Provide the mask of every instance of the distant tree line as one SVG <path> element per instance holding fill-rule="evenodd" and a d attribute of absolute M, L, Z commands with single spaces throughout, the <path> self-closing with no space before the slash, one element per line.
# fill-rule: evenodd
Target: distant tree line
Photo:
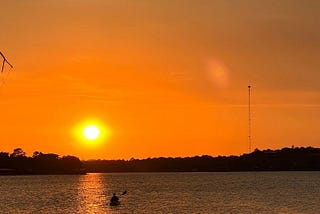
<path fill-rule="evenodd" d="M 20 148 L 16 148 L 11 154 L 7 152 L 0 152 L 0 175 L 25 174 L 79 174 L 83 173 L 83 163 L 77 157 L 71 156 L 67 156 L 59 157 L 59 155 L 51 153 L 47 154 L 42 153 L 37 151 L 33 153 L 33 157 L 27 157 L 25 152 Z"/>
<path fill-rule="evenodd" d="M 39 152 L 34 152 L 32 157 L 27 157 L 25 152 L 20 148 L 15 149 L 11 154 L 6 152 L 0 152 L 0 175 L 25 174 L 83 174 L 86 172 L 178 172 L 214 172 L 245 171 L 320 171 L 320 148 L 304 147 L 298 148 L 285 148 L 278 150 L 265 150 L 261 151 L 257 149 L 253 152 L 249 154 L 244 154 L 240 156 L 222 156 L 214 157 L 206 155 L 190 157 L 164 158 L 165 157 L 143 159 L 117 160 L 96 160 L 80 161 L 78 157 L 68 156 L 59 157 L 59 155 L 51 153 L 47 154 Z"/>
<path fill-rule="evenodd" d="M 224 156 L 212 157 L 207 155 L 183 158 L 177 157 L 179 158 L 150 158 L 141 160 L 137 159 L 125 160 L 94 160 L 82 161 L 87 172 L 193 172 L 211 172 L 246 171 L 316 171 L 320 170 L 320 149 L 311 147 L 305 148 L 301 147 L 299 148 L 284 148 L 280 150 L 265 150 L 261 151 L 257 149 L 253 152 L 249 154 L 244 154 L 240 156 Z"/>

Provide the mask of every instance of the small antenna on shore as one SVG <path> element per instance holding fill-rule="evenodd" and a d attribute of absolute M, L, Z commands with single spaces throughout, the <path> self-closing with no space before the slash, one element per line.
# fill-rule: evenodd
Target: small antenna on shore
<path fill-rule="evenodd" d="M 251 152 L 252 140 L 251 125 L 251 85 L 248 85 L 248 148 L 250 154 Z"/>

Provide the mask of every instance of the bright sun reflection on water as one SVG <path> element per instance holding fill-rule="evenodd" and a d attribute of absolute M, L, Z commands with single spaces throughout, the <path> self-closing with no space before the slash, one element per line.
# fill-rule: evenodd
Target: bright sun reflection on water
<path fill-rule="evenodd" d="M 103 174 L 88 174 L 90 175 L 81 176 L 79 180 L 78 195 L 78 211 L 85 211 L 85 213 L 106 213 L 106 212 L 108 205 L 108 197 L 106 194 L 106 190 L 107 188 L 103 179 Z"/>
<path fill-rule="evenodd" d="M 127 208 L 128 209 L 126 201 L 127 195 L 124 198 L 121 194 L 125 188 L 124 182 L 119 182 L 121 180 L 122 176 L 110 174 L 98 173 L 88 173 L 90 174 L 79 176 L 78 188 L 77 203 L 77 208 L 75 213 L 111 213 L 115 214 L 120 213 L 127 213 Z M 120 206 L 114 207 L 109 206 L 109 202 L 114 192 L 119 196 L 121 202 Z"/>

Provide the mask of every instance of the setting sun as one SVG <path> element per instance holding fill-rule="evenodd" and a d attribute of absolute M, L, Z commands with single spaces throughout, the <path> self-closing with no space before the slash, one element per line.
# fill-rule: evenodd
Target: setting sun
<path fill-rule="evenodd" d="M 86 139 L 91 140 L 95 140 L 99 137 L 100 133 L 100 129 L 97 126 L 93 125 L 88 125 L 90 126 L 86 126 L 83 131 L 83 134 Z"/>
<path fill-rule="evenodd" d="M 84 147 L 89 148 L 97 148 L 103 145 L 109 140 L 111 133 L 110 127 L 107 126 L 99 120 L 99 121 L 95 119 L 90 119 L 92 120 L 87 120 L 81 123 L 74 127 L 73 132 L 74 137 L 78 140 L 74 142 L 77 147 L 80 146 L 80 148 L 84 146 Z"/>

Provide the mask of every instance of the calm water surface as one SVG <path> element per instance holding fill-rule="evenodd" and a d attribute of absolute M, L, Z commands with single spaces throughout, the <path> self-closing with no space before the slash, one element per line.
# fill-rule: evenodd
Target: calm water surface
<path fill-rule="evenodd" d="M 320 213 L 320 172 L 250 172 L 246 173 L 142 173 L 120 174 L 93 174 L 74 176 L 67 175 L 61 176 L 8 176 L 0 177 L 0 213 L 7 213 L 138 213 Z M 117 207 L 108 207 L 108 201 L 113 192 L 120 193 L 126 189 L 128 193 L 120 198 L 122 204 Z"/>

